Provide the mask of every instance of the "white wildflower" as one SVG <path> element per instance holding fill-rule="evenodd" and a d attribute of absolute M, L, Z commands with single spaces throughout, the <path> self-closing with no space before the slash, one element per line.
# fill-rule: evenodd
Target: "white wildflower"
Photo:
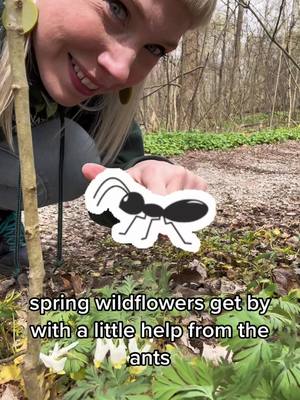
<path fill-rule="evenodd" d="M 119 344 L 115 345 L 112 340 L 113 339 L 108 339 L 106 340 L 110 351 L 110 359 L 112 364 L 114 368 L 119 369 L 126 363 L 127 357 L 126 346 L 124 343 L 123 339 L 119 339 Z"/>
<path fill-rule="evenodd" d="M 106 355 L 110 349 L 109 345 L 107 343 L 106 339 L 102 339 L 98 338 L 96 342 L 96 347 L 94 357 L 94 364 L 96 368 L 98 368 L 102 365 L 101 364 L 106 356 Z"/>
<path fill-rule="evenodd" d="M 59 349 L 59 343 L 56 342 L 54 347 L 52 351 L 49 355 L 43 354 L 45 353 L 40 353 L 40 359 L 48 369 L 49 367 L 53 372 L 60 373 L 64 373 L 64 368 L 67 357 L 60 358 L 65 355 L 72 349 L 77 346 L 78 342 L 78 341 L 73 343 L 68 346 Z"/>
<path fill-rule="evenodd" d="M 129 353 L 148 353 L 151 348 L 151 344 L 149 343 L 145 344 L 143 348 L 141 349 L 138 348 L 136 337 L 129 339 L 128 347 L 129 351 Z M 131 366 L 130 369 L 131 374 L 136 375 L 137 375 L 143 372 L 147 367 L 147 365 L 138 365 L 136 366 Z M 150 342 L 151 342 L 154 340 L 152 339 Z"/>
<path fill-rule="evenodd" d="M 129 339 L 128 348 L 130 353 L 134 352 L 143 353 L 149 352 L 149 351 L 151 348 L 151 344 L 149 343 L 147 344 L 141 349 L 138 348 L 137 343 L 136 337 Z"/>

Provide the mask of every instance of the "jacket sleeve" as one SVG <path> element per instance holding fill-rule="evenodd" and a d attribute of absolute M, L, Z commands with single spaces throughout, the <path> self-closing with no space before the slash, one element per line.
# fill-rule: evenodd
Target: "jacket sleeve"
<path fill-rule="evenodd" d="M 142 134 L 141 130 L 138 124 L 134 121 L 132 125 L 128 136 L 120 152 L 112 164 L 107 167 L 114 168 L 120 168 L 125 170 L 131 168 L 139 162 L 144 161 L 150 159 L 154 160 L 165 161 L 171 163 L 169 160 L 163 157 L 151 155 L 144 155 L 144 148 Z M 111 227 L 120 221 L 114 217 L 110 211 L 107 211 L 100 215 L 89 213 L 92 220 L 97 223 L 104 226 Z"/>

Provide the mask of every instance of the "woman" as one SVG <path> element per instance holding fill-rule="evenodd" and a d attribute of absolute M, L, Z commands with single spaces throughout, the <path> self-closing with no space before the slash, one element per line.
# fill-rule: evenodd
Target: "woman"
<path fill-rule="evenodd" d="M 172 164 L 163 158 L 144 155 L 140 131 L 133 119 L 142 91 L 144 80 L 161 57 L 175 49 L 184 32 L 207 23 L 215 7 L 215 0 L 36 0 L 39 13 L 39 18 L 33 30 L 26 37 L 27 62 L 35 159 L 37 175 L 39 207 L 77 198 L 85 192 L 88 182 L 107 166 L 117 166 L 125 169 L 137 181 L 152 191 L 161 195 L 182 189 L 206 189 L 206 184 L 202 179 L 183 168 Z M 16 251 L 14 236 L 18 203 L 18 187 L 19 167 L 17 145 L 13 117 L 13 98 L 7 44 L 4 33 L 0 63 L 0 274 L 11 274 L 14 270 Z M 20 265 L 28 264 L 22 225 L 19 255 Z M 108 214 L 99 217 L 91 216 L 99 223 L 110 223 Z"/>

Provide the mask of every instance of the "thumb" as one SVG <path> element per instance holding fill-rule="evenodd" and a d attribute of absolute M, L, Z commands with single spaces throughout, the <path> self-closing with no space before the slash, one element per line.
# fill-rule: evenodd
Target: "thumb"
<path fill-rule="evenodd" d="M 92 163 L 88 163 L 82 166 L 82 172 L 84 176 L 87 180 L 92 180 L 99 174 L 105 171 L 106 168 L 104 166 L 97 164 Z"/>

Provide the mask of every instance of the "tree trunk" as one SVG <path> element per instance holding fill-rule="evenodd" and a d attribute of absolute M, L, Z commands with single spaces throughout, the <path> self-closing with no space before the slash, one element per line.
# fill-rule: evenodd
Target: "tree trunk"
<path fill-rule="evenodd" d="M 43 294 L 44 267 L 40 239 L 37 200 L 37 190 L 32 141 L 32 136 L 30 119 L 29 98 L 29 92 L 26 74 L 24 48 L 24 37 L 22 25 L 22 16 L 23 0 L 7 0 L 6 5 L 8 16 L 7 34 L 12 75 L 13 88 L 15 93 L 15 111 L 19 150 L 20 163 L 23 200 L 24 208 L 26 241 L 30 266 L 28 298 L 40 298 Z M 39 385 L 38 373 L 38 369 L 40 349 L 40 339 L 33 339 L 28 328 L 27 343 L 27 350 L 24 362 L 23 370 L 23 374 L 27 396 L 31 400 L 40 400 L 43 398 L 41 389 Z M 40 314 L 29 310 L 27 316 L 27 325 L 39 325 L 41 322 Z"/>

